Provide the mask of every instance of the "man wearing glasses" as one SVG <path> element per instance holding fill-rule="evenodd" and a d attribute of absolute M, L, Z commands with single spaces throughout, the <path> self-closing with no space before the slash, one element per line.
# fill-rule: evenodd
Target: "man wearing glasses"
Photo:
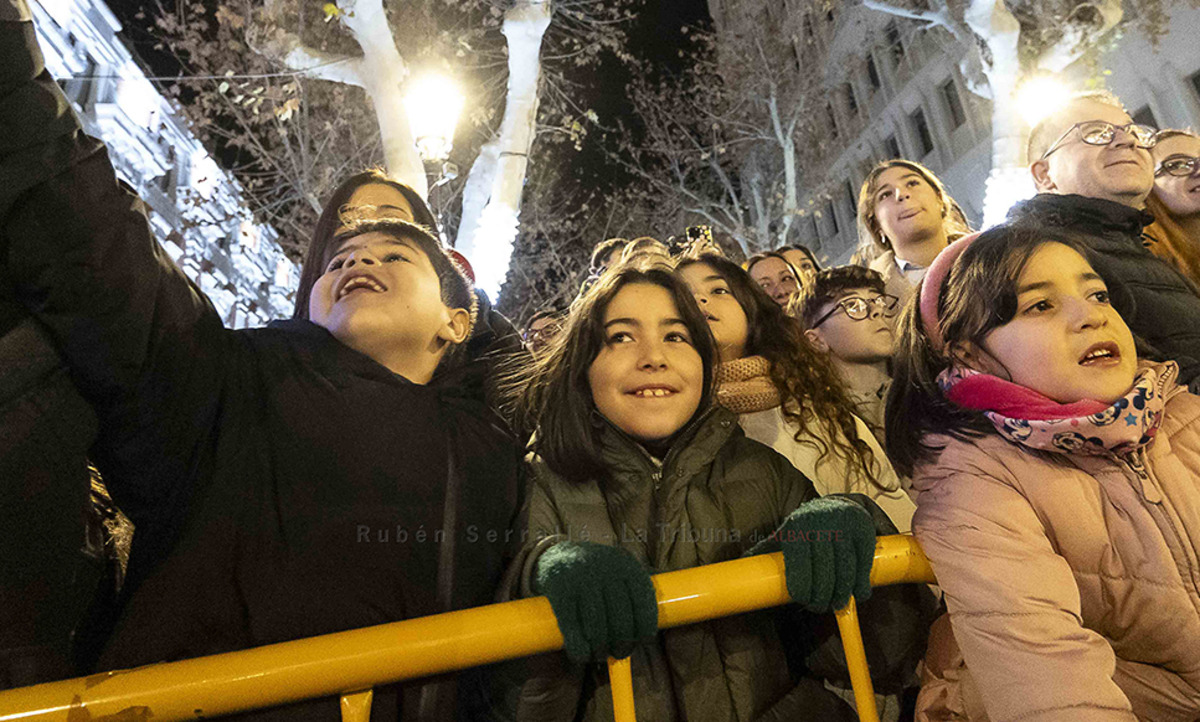
<path fill-rule="evenodd" d="M 1143 355 L 1160 360 L 1172 359 L 1180 364 L 1180 379 L 1194 392 L 1200 392 L 1200 298 L 1176 269 L 1151 253 L 1143 245 L 1142 231 L 1154 218 L 1142 210 L 1155 180 L 1150 150 L 1156 139 L 1155 129 L 1135 124 L 1116 98 L 1105 91 L 1073 95 L 1063 108 L 1039 122 L 1032 130 L 1028 147 L 1029 167 L 1039 193 L 1011 209 L 1008 223 L 1058 229 L 1089 248 L 1089 261 L 1106 282 L 1115 307 L 1143 345 Z"/>
<path fill-rule="evenodd" d="M 858 266 L 845 266 L 818 272 L 793 300 L 792 313 L 803 324 L 807 338 L 819 352 L 827 354 L 842 380 L 847 393 L 855 404 L 857 414 L 866 422 L 882 446 L 883 434 L 884 400 L 891 381 L 888 371 L 888 363 L 894 351 L 894 319 L 899 305 L 897 297 L 886 293 L 882 276 L 876 271 Z"/>
<path fill-rule="evenodd" d="M 562 313 L 556 309 L 548 308 L 540 310 L 532 316 L 527 325 L 524 338 L 526 347 L 533 356 L 538 357 L 549 348 L 550 344 L 561 331 L 564 319 Z"/>

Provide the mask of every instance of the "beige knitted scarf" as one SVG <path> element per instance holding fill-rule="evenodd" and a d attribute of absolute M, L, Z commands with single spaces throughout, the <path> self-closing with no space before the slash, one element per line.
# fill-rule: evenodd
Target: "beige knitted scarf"
<path fill-rule="evenodd" d="M 732 411 L 740 414 L 761 411 L 776 407 L 781 404 L 780 394 L 769 376 L 770 366 L 768 360 L 761 356 L 751 356 L 720 364 L 716 370 L 718 403 Z"/>

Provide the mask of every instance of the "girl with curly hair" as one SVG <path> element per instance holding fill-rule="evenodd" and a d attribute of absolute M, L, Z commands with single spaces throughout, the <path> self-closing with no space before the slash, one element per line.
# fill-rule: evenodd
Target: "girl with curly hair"
<path fill-rule="evenodd" d="M 739 423 L 749 437 L 774 448 L 813 481 L 821 495 L 843 492 L 863 493 L 875 500 L 901 531 L 908 531 L 914 506 L 868 426 L 852 412 L 854 408 L 829 360 L 812 349 L 797 321 L 786 314 L 738 265 L 716 255 L 704 254 L 682 260 L 675 270 L 688 284 L 707 319 L 718 346 L 721 362 L 718 368 L 718 402 L 739 414 Z"/>

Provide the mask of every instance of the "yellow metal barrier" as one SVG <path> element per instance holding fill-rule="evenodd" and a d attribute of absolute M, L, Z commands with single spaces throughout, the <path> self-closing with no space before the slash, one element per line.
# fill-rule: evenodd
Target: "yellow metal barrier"
<path fill-rule="evenodd" d="M 631 670 L 631 656 L 619 660 L 609 657 L 608 662 L 608 667 L 611 693 L 613 697 L 614 717 L 614 722 L 636 722 Z"/>
<path fill-rule="evenodd" d="M 857 614 L 855 598 L 852 596 L 846 607 L 835 612 L 841 638 L 860 722 L 879 722 L 877 707 Z"/>
<path fill-rule="evenodd" d="M 362 719 L 374 686 L 512 659 L 559 649 L 563 642 L 548 601 L 538 597 L 193 659 L 95 675 L 0 692 L 0 720 L 79 720 L 115 716 L 162 721 L 204 718 L 290 703 L 306 699 L 342 695 L 345 719 Z M 657 575 L 654 579 L 658 599 L 660 628 L 669 628 L 789 603 L 781 554 L 775 553 Z M 934 581 L 930 565 L 911 536 L 878 538 L 871 580 L 873 585 Z M 860 710 L 865 706 L 863 695 L 855 688 Z"/>

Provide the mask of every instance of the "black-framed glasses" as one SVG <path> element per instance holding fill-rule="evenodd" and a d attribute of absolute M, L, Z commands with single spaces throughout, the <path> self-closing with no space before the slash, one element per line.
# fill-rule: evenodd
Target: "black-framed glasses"
<path fill-rule="evenodd" d="M 855 296 L 839 300 L 835 306 L 814 323 L 811 328 L 817 328 L 841 309 L 851 320 L 858 321 L 867 319 L 871 314 L 872 306 L 879 307 L 885 317 L 893 317 L 897 311 L 899 298 L 886 293 L 872 298 L 866 298 Z"/>
<path fill-rule="evenodd" d="M 1195 173 L 1200 163 L 1200 157 L 1172 157 L 1162 162 L 1155 172 L 1155 177 L 1160 177 L 1164 175 L 1169 175 L 1177 177 L 1186 177 Z"/>
<path fill-rule="evenodd" d="M 1063 142 L 1071 133 L 1078 130 L 1081 139 L 1084 143 L 1095 146 L 1104 146 L 1112 143 L 1116 136 L 1116 130 L 1122 130 L 1134 137 L 1138 147 L 1146 149 L 1152 148 L 1157 141 L 1157 130 L 1152 127 L 1135 123 L 1119 126 L 1105 121 L 1093 120 L 1074 124 L 1063 133 L 1048 149 L 1041 158 L 1044 159 L 1060 147 Z"/>

